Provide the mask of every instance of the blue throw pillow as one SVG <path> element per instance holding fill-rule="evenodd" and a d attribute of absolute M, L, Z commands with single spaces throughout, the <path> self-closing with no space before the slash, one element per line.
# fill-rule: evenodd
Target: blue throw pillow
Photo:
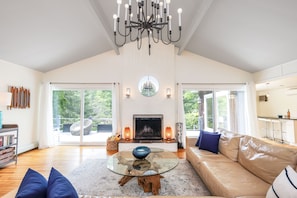
<path fill-rule="evenodd" d="M 46 198 L 47 186 L 47 181 L 45 177 L 39 173 L 29 168 L 26 173 L 21 183 L 17 193 L 16 196 L 16 198 L 33 198 L 31 197 L 38 198 Z"/>
<path fill-rule="evenodd" d="M 203 133 L 201 137 L 200 135 L 200 144 L 199 149 L 206 150 L 217 154 L 218 153 L 218 149 L 219 141 L 221 134 L 215 133 L 210 133 L 212 134 L 207 133 Z"/>
<path fill-rule="evenodd" d="M 201 138 L 200 137 L 204 135 L 202 134 L 218 134 L 218 132 L 211 132 L 200 130 L 200 133 L 196 143 L 195 146 L 200 147 L 201 142 Z"/>
<path fill-rule="evenodd" d="M 68 179 L 65 177 L 58 171 L 54 168 L 52 168 L 50 174 L 48 181 L 47 196 L 47 198 L 78 198 L 78 195 L 75 189 Z"/>

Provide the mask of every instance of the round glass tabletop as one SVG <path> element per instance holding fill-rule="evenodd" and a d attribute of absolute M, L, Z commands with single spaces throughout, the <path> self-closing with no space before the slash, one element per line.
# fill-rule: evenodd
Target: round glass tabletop
<path fill-rule="evenodd" d="M 107 163 L 107 168 L 113 172 L 121 175 L 128 176 L 149 176 L 164 173 L 172 169 L 178 165 L 178 160 L 177 156 L 173 153 L 159 150 L 161 151 L 156 152 L 152 151 L 146 158 L 142 160 L 136 159 L 133 155 L 131 151 L 122 151 L 115 154 L 109 157 Z"/>

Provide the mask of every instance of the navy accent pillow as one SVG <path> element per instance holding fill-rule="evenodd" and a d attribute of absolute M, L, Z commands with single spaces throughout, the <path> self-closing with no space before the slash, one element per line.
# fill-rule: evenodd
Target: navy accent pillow
<path fill-rule="evenodd" d="M 202 134 L 218 134 L 218 132 L 211 132 L 200 130 L 200 133 L 196 143 L 195 146 L 200 147 L 201 142 L 201 138 L 200 137 L 204 135 Z"/>
<path fill-rule="evenodd" d="M 52 168 L 50 174 L 48 181 L 47 196 L 47 198 L 78 198 L 78 195 L 75 189 L 68 179 L 65 177 L 58 171 L 54 168 Z"/>
<path fill-rule="evenodd" d="M 202 136 L 200 136 L 200 144 L 199 149 L 206 150 L 217 154 L 218 152 L 219 141 L 221 134 L 215 133 L 210 133 L 212 134 L 206 133 L 202 133 Z"/>
<path fill-rule="evenodd" d="M 16 196 L 16 198 L 33 198 L 31 197 L 38 198 L 46 198 L 47 186 L 47 181 L 45 177 L 36 171 L 29 168 L 26 173 L 21 183 L 17 193 Z"/>

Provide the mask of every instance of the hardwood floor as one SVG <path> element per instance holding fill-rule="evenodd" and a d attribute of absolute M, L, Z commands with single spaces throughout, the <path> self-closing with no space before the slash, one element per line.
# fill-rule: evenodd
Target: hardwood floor
<path fill-rule="evenodd" d="M 70 174 L 70 172 L 81 164 L 84 160 L 92 158 L 96 158 L 105 159 L 109 156 L 115 153 L 115 152 L 106 151 L 106 146 L 57 146 L 55 147 L 41 150 L 35 149 L 19 155 L 17 165 L 12 163 L 3 168 L 0 168 L 0 197 L 12 190 L 18 187 L 20 183 L 28 168 L 31 168 L 39 172 L 47 178 L 49 174 L 51 167 L 54 167 L 58 170 L 65 175 Z M 185 151 L 182 149 L 178 149 L 180 150 L 176 153 L 179 158 L 185 158 Z"/>

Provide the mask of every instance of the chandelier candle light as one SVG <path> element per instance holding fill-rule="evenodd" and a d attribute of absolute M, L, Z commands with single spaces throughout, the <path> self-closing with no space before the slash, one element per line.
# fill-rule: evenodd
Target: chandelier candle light
<path fill-rule="evenodd" d="M 175 40 L 172 39 L 172 17 L 169 9 L 171 0 L 136 0 L 137 5 L 136 10 L 136 19 L 132 19 L 134 15 L 132 11 L 132 0 L 129 0 L 129 4 L 125 4 L 124 25 L 124 32 L 120 32 L 120 12 L 121 8 L 122 0 L 117 0 L 118 7 L 117 10 L 117 14 L 113 14 L 114 26 L 114 41 L 117 47 L 121 47 L 126 44 L 127 40 L 127 36 L 131 42 L 137 41 L 137 48 L 140 49 L 142 45 L 142 41 L 143 33 L 147 32 L 149 53 L 150 56 L 151 42 L 152 39 L 157 44 L 160 40 L 167 45 L 179 41 L 181 37 L 181 32 L 182 28 L 181 23 L 181 19 L 182 9 L 180 8 L 177 10 L 178 14 L 178 18 L 179 34 L 178 38 Z M 117 38 L 117 34 L 118 34 L 125 39 L 122 43 L 118 43 Z M 148 1 L 151 3 L 148 5 Z"/>

